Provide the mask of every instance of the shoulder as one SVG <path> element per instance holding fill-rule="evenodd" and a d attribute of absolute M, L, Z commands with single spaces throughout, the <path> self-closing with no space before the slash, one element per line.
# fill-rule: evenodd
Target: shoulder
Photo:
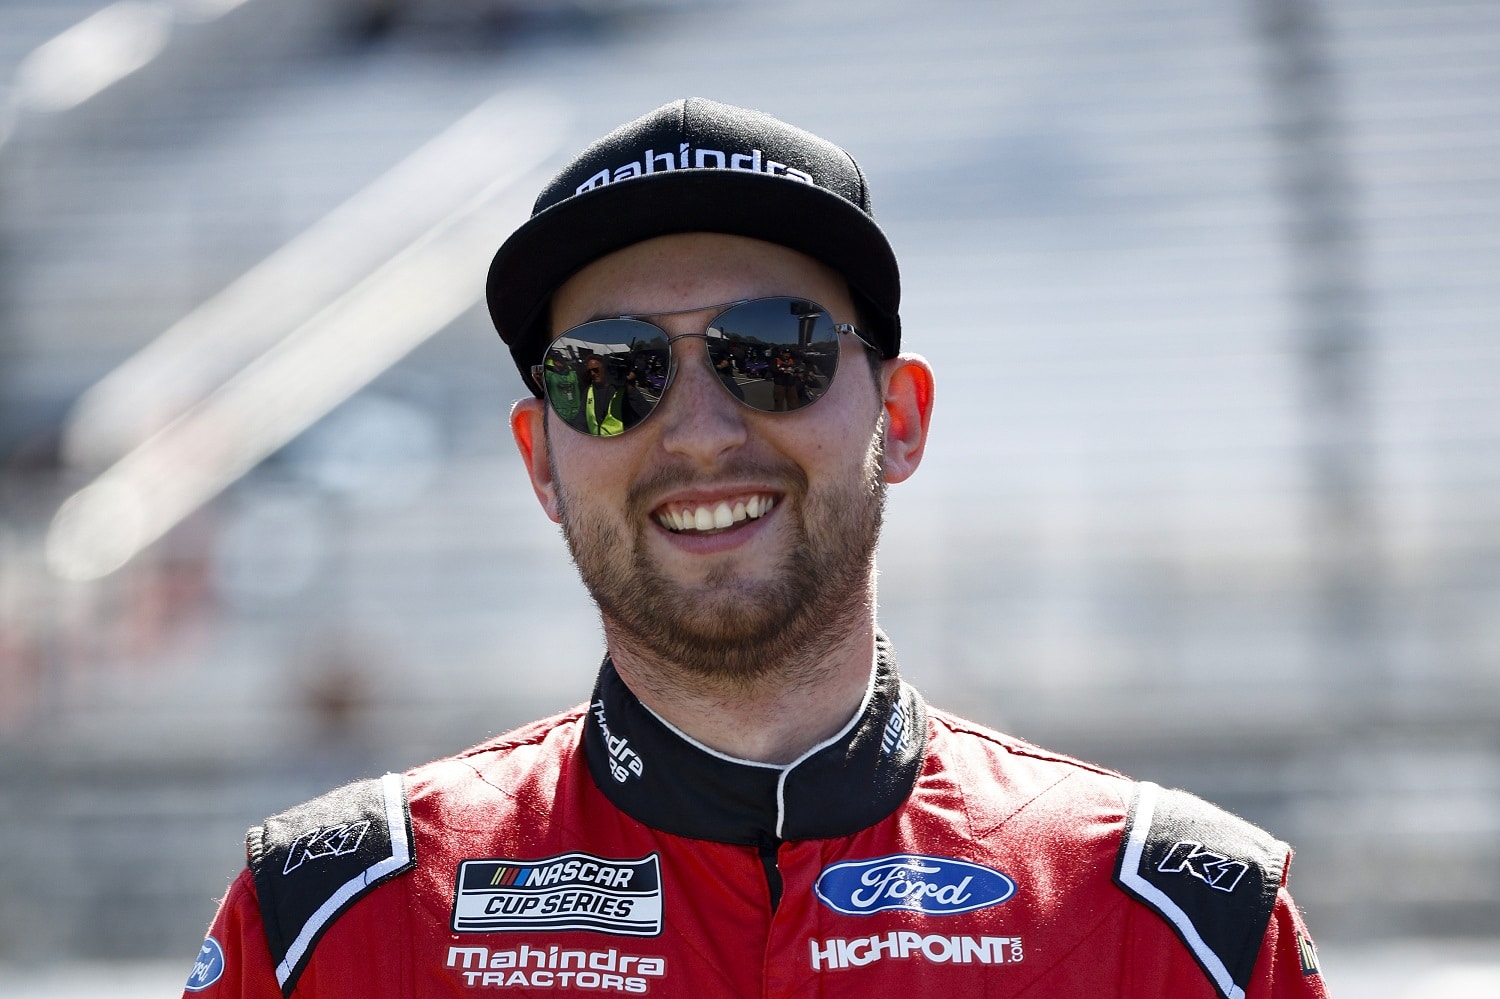
<path fill-rule="evenodd" d="M 1187 792 L 1136 781 L 1115 771 L 1056 753 L 938 711 L 930 711 L 936 767 L 947 772 L 962 790 L 964 809 L 978 832 L 1006 830 L 1042 847 L 1033 851 L 1051 876 L 1067 865 L 1078 885 L 1095 885 L 1094 892 L 1114 893 L 1123 905 L 1143 905 L 1171 930 L 1224 997 L 1243 996 L 1285 878 L 1291 854 L 1289 846 L 1244 819 Z"/>
<path fill-rule="evenodd" d="M 1121 839 L 1113 881 L 1126 893 L 1165 920 L 1224 997 L 1244 995 L 1286 875 L 1291 853 L 1289 846 L 1254 825 L 1187 792 L 1138 783 Z"/>
<path fill-rule="evenodd" d="M 984 808 L 987 802 L 997 802 L 1008 818 L 1012 809 L 1022 807 L 1029 812 L 1075 816 L 1082 811 L 1094 811 L 1117 826 L 1123 821 L 1134 785 L 1130 778 L 1106 767 L 1050 751 L 1020 739 L 961 718 L 949 712 L 928 707 L 930 767 L 946 771 L 963 786 L 971 813 Z"/>
<path fill-rule="evenodd" d="M 413 769 L 406 774 L 409 797 L 418 822 L 435 811 L 465 807 L 465 802 L 478 802 L 487 806 L 494 804 L 484 799 L 497 797 L 509 801 L 536 799 L 538 790 L 559 780 L 580 743 L 585 707 L 581 706 L 530 723 L 454 755 Z"/>
<path fill-rule="evenodd" d="M 356 781 L 271 816 L 248 831 L 246 839 L 248 869 L 279 982 L 289 991 L 322 935 L 344 913 L 379 886 L 418 868 L 422 844 L 432 842 L 428 826 L 444 827 L 452 816 L 471 808 L 493 812 L 493 796 L 514 803 L 528 799 L 518 791 L 556 782 L 577 740 L 576 725 L 584 710 L 580 708 L 522 727 L 459 754 L 400 773 Z"/>
<path fill-rule="evenodd" d="M 277 977 L 284 990 L 290 990 L 317 941 L 337 917 L 376 886 L 411 869 L 415 864 L 410 816 L 403 775 L 391 774 L 355 782 L 271 816 L 248 831 L 246 840 L 248 865 Z"/>
<path fill-rule="evenodd" d="M 945 830 L 1002 865 L 1012 875 L 1032 884 L 1069 884 L 1077 890 L 1053 900 L 1056 904 L 1079 905 L 1086 897 L 1101 905 L 1120 898 L 1109 877 L 1128 812 L 1134 782 L 1114 771 L 1056 753 L 936 710 L 929 710 L 929 751 L 911 804 Z"/>

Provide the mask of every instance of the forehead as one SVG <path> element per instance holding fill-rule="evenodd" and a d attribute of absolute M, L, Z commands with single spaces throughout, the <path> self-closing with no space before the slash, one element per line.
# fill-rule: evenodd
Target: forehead
<path fill-rule="evenodd" d="M 649 239 L 598 259 L 576 273 L 556 291 L 551 304 L 552 332 L 558 333 L 589 320 L 607 316 L 660 314 L 739 300 L 782 295 L 808 298 L 824 306 L 842 321 L 854 322 L 854 310 L 845 280 L 832 269 L 803 254 L 779 245 L 745 237 L 708 233 L 684 233 Z"/>

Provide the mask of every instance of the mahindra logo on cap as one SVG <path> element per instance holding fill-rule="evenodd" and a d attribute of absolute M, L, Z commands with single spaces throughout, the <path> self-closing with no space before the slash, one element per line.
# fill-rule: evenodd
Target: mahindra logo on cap
<path fill-rule="evenodd" d="M 1000 904 L 1011 898 L 1017 889 L 1014 880 L 998 871 L 965 861 L 921 855 L 902 854 L 860 861 L 843 862 L 823 869 L 813 889 L 821 902 L 835 911 L 847 915 L 866 915 L 889 910 L 909 910 L 931 915 L 960 914 Z"/>
<path fill-rule="evenodd" d="M 692 147 L 689 142 L 681 142 L 676 150 L 645 148 L 639 158 L 614 167 L 600 169 L 577 186 L 574 193 L 581 194 L 593 189 L 637 177 L 677 170 L 698 169 L 723 169 L 780 176 L 815 186 L 814 178 L 807 172 L 765 156 L 760 148 L 754 148 L 747 152 Z"/>

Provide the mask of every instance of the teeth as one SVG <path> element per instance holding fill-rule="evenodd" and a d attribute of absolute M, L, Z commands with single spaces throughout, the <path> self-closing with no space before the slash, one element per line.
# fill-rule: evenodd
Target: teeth
<path fill-rule="evenodd" d="M 774 505 L 774 499 L 769 496 L 756 495 L 742 500 L 736 500 L 732 505 L 727 501 L 722 501 L 712 506 L 705 505 L 690 509 L 682 508 L 662 510 L 656 516 L 658 523 L 670 530 L 707 532 L 729 528 L 748 519 L 757 519 L 769 513 Z"/>

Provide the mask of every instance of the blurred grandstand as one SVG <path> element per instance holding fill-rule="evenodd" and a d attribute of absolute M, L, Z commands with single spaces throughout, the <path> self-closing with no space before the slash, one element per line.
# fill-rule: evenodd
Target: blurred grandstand
<path fill-rule="evenodd" d="M 928 699 L 1037 742 L 1217 799 L 1298 846 L 1292 885 L 1325 945 L 1500 939 L 1500 4 L 1464 0 L 896 2 L 682 0 L 0 0 L 0 638 L 0 963 L 189 956 L 241 856 L 245 826 L 329 785 L 447 753 L 584 695 L 601 648 L 591 608 L 510 452 L 506 409 L 524 391 L 479 302 L 487 261 L 550 171 L 595 134 L 687 93 L 757 107 L 835 139 L 859 155 L 904 268 L 906 338 L 940 373 L 934 441 L 920 476 L 894 490 L 882 558 L 882 621 Z"/>

